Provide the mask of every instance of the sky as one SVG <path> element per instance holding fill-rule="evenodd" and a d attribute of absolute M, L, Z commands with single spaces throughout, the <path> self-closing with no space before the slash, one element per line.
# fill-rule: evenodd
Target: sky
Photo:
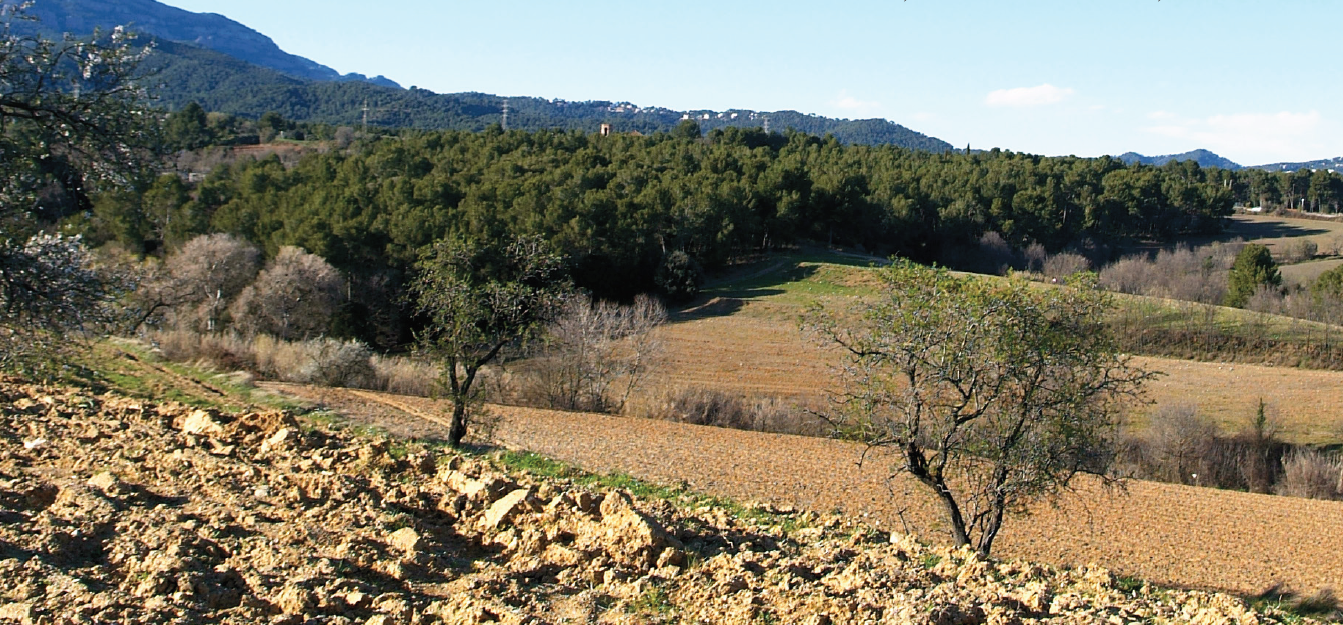
<path fill-rule="evenodd" d="M 961 147 L 1000 148 L 1046 155 L 1171 154 L 1204 147 L 1243 165 L 1323 159 L 1343 155 L 1343 48 L 1335 32 L 1343 21 L 1343 0 L 1082 0 L 1015 2 L 981 0 L 681 1 L 629 0 L 592 2 L 404 0 L 165 0 L 189 11 L 220 13 L 272 37 L 281 48 L 345 72 L 384 75 L 402 84 L 445 93 L 469 91 L 573 100 L 606 100 L 677 109 L 793 110 L 838 118 L 885 118 Z"/>

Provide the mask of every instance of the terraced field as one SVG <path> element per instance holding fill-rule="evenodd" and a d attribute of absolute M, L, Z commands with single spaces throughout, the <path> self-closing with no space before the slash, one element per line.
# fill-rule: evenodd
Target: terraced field
<path fill-rule="evenodd" d="M 839 308 L 873 292 L 874 281 L 869 270 L 822 262 L 826 257 L 805 257 L 797 262 L 774 267 L 774 271 L 724 283 L 709 290 L 714 299 L 679 314 L 662 332 L 669 355 L 664 385 L 671 387 L 702 388 L 821 401 L 836 384 L 835 370 L 841 355 L 800 330 L 800 320 L 808 304 L 816 301 Z M 1149 405 L 1135 407 L 1130 417 L 1134 426 L 1144 426 L 1146 415 L 1161 405 L 1192 404 L 1230 431 L 1238 430 L 1254 413 L 1261 397 L 1279 421 L 1284 439 L 1298 443 L 1329 444 L 1343 441 L 1343 372 L 1143 357 L 1136 357 L 1137 365 L 1165 374 L 1148 386 Z M 1150 307 L 1152 315 L 1177 315 L 1179 306 L 1206 308 L 1227 324 L 1262 323 L 1264 332 L 1290 338 L 1294 333 L 1319 332 L 1322 325 L 1231 309 L 1126 296 L 1120 299 L 1121 305 Z"/>
<path fill-rule="evenodd" d="M 1168 585 L 1218 589 L 1252 595 L 1280 583 L 1302 594 L 1343 585 L 1343 503 L 1295 499 L 1136 481 L 1125 490 L 1108 490 L 1087 482 L 1057 507 L 1042 505 L 1029 516 L 1016 518 L 1007 525 L 997 550 L 1000 554 L 1062 565 L 1100 564 L 1116 571 Z M 619 472 L 665 484 L 684 484 L 699 492 L 864 517 L 889 529 L 911 532 L 931 541 L 943 540 L 938 511 L 920 487 L 905 479 L 888 480 L 887 465 L 880 456 L 870 456 L 861 465 L 864 447 L 832 440 L 740 431 L 644 419 L 495 406 L 501 418 L 496 439 L 508 447 L 529 450 L 600 472 Z M 267 388 L 321 403 L 359 423 L 391 427 L 396 433 L 424 437 L 442 436 L 443 428 L 432 420 L 446 408 L 433 400 L 363 392 L 268 384 Z"/>

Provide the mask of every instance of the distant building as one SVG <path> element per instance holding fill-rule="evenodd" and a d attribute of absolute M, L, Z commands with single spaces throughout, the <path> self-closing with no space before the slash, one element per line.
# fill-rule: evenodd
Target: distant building
<path fill-rule="evenodd" d="M 612 133 L 612 128 L 611 124 L 607 123 L 600 124 L 600 136 L 608 136 Z"/>

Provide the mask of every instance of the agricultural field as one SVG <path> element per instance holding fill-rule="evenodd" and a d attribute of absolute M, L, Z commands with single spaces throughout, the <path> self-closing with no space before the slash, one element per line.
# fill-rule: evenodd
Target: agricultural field
<path fill-rule="evenodd" d="M 842 354 L 802 331 L 800 320 L 810 302 L 842 307 L 874 292 L 875 278 L 854 259 L 810 253 L 795 259 L 762 263 L 763 267 L 742 269 L 743 278 L 727 280 L 707 288 L 708 301 L 683 311 L 662 331 L 668 355 L 665 385 L 675 388 L 709 388 L 752 395 L 795 398 L 813 404 L 822 402 L 837 385 L 836 370 Z M 1343 441 L 1343 372 L 1138 356 L 1135 364 L 1164 374 L 1148 386 L 1149 405 L 1135 407 L 1130 417 L 1134 427 L 1142 428 L 1150 411 L 1163 405 L 1192 404 L 1231 433 L 1242 428 L 1262 399 L 1281 426 L 1281 437 L 1290 442 L 1306 444 L 1335 444 Z M 1116 299 L 1128 313 L 1144 317 L 1146 323 L 1176 328 L 1196 320 L 1289 340 L 1320 336 L 1327 328 L 1343 340 L 1343 329 L 1282 317 L 1220 307 L 1122 295 Z"/>
<path fill-rule="evenodd" d="M 1225 239 L 1239 238 L 1248 242 L 1266 245 L 1277 256 L 1282 256 L 1287 245 L 1307 239 L 1317 244 L 1320 254 L 1336 254 L 1343 243 L 1343 222 L 1296 218 L 1271 215 L 1238 214 L 1229 218 L 1230 224 L 1220 238 Z"/>
<path fill-rule="evenodd" d="M 1343 264 L 1343 258 L 1330 258 L 1280 266 L 1280 272 L 1282 276 L 1284 285 L 1291 286 L 1308 286 L 1313 282 L 1323 273 Z"/>
<path fill-rule="evenodd" d="M 1147 482 L 1132 482 L 1122 489 L 1110 489 L 1087 481 L 1057 506 L 1043 505 L 1008 523 L 995 551 L 1005 557 L 1030 559 L 1061 566 L 1099 564 L 1125 576 L 1134 576 L 1164 585 L 1222 590 L 1254 595 L 1278 584 L 1300 594 L 1343 586 L 1343 569 L 1338 566 L 1337 553 L 1343 553 L 1343 503 L 1297 499 Z M 938 510 L 920 486 L 905 478 L 889 479 L 889 461 L 878 454 L 866 454 L 863 446 L 834 440 L 753 432 L 626 417 L 496 406 L 495 440 L 509 448 L 527 450 L 596 472 L 614 472 L 707 494 L 812 510 L 829 511 L 936 543 L 945 540 Z M 352 423 L 391 426 L 397 433 L 432 436 L 445 406 L 430 399 L 287 385 L 263 385 L 278 392 L 320 403 L 337 414 L 352 415 Z"/>

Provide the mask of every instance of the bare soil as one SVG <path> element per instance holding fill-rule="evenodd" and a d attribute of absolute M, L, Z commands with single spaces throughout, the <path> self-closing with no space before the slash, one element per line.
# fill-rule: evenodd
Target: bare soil
<path fill-rule="evenodd" d="M 235 414 L 0 381 L 0 623 L 237 623 L 368 625 L 623 623 L 922 623 L 926 624 L 1160 622 L 1253 624 L 1303 622 L 1270 606 L 1255 610 L 1233 595 L 1166 589 L 1122 579 L 1098 565 L 1068 570 L 1009 560 L 985 560 L 968 551 L 925 546 L 906 534 L 883 532 L 858 519 L 765 505 L 742 506 L 676 491 L 650 498 L 635 497 L 558 466 L 535 473 L 509 469 L 494 457 L 466 456 L 399 441 L 310 427 L 281 412 Z M 506 418 L 507 437 L 548 436 L 558 445 L 592 444 L 590 424 L 608 428 L 607 441 L 621 447 L 626 422 L 538 413 Z M 374 420 L 379 410 L 422 409 L 399 398 L 349 393 L 346 402 L 370 404 L 360 418 Z M 795 478 L 781 475 L 754 488 L 784 488 Z M 635 449 L 676 454 L 657 439 Z M 771 456 L 758 450 L 741 461 L 757 465 Z M 702 480 L 734 475 L 709 469 Z M 664 466 L 663 459 L 643 457 L 650 467 Z M 706 435 L 709 451 L 723 444 Z"/>
<path fill-rule="evenodd" d="M 1277 585 L 1303 592 L 1343 588 L 1343 502 L 1326 502 L 1136 481 L 1123 490 L 1110 490 L 1086 481 L 1056 506 L 1043 505 L 1008 524 L 995 549 L 1006 556 L 1069 566 L 1097 564 L 1121 573 L 1167 585 L 1255 594 Z M 698 492 L 840 514 L 932 541 L 943 540 L 939 511 L 920 487 L 904 479 L 888 479 L 888 465 L 879 454 L 864 455 L 864 447 L 831 440 L 739 431 L 633 418 L 494 406 L 501 419 L 496 435 L 501 444 L 570 462 L 592 471 L 625 473 L 664 484 L 683 484 Z M 362 392 L 266 385 L 303 398 L 319 400 L 343 414 L 378 414 L 366 423 L 402 432 L 422 431 L 425 415 L 443 415 L 445 408 L 432 400 Z"/>

